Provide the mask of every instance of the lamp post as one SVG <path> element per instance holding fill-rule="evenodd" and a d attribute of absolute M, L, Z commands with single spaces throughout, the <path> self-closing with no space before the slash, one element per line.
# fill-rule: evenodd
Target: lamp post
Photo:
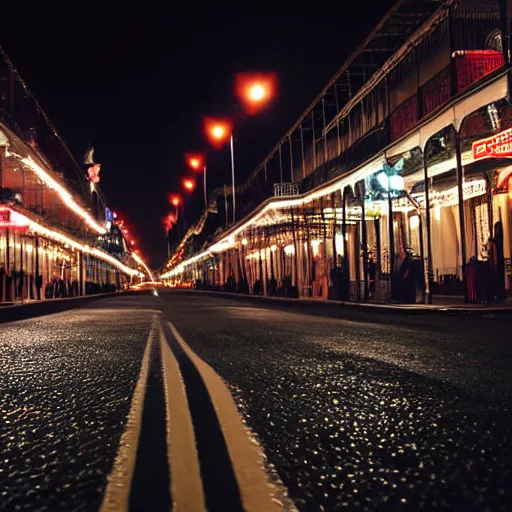
<path fill-rule="evenodd" d="M 187 155 L 187 162 L 189 166 L 192 170 L 196 172 L 200 172 L 202 167 L 203 175 L 204 201 L 205 205 L 205 209 L 206 211 L 208 206 L 207 189 L 207 175 L 206 177 L 207 169 L 205 158 L 201 155 Z"/>
<path fill-rule="evenodd" d="M 222 146 L 228 139 L 230 143 L 231 159 L 232 194 L 233 200 L 233 223 L 236 221 L 236 201 L 235 178 L 234 142 L 232 127 L 231 123 L 229 121 L 221 120 L 216 120 L 206 119 L 205 122 L 206 133 L 211 142 L 218 147 Z"/>
<path fill-rule="evenodd" d="M 275 74 L 265 74 L 239 73 L 236 77 L 236 93 L 243 105 L 247 113 L 254 114 L 261 110 L 275 94 L 276 86 L 276 78 Z M 206 134 L 211 143 L 220 147 L 229 140 L 230 148 L 233 207 L 233 224 L 236 220 L 236 197 L 235 174 L 235 163 L 234 140 L 233 127 L 231 121 L 206 118 L 205 123 Z"/>
<path fill-rule="evenodd" d="M 181 201 L 180 196 L 176 195 L 171 195 L 170 200 L 171 204 L 175 207 L 176 217 L 176 221 L 178 221 L 179 215 L 179 207 L 181 203 Z"/>

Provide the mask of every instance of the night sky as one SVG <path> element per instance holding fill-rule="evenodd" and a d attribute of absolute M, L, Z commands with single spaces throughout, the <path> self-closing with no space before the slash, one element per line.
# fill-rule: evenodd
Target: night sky
<path fill-rule="evenodd" d="M 275 71 L 280 79 L 278 97 L 260 114 L 243 120 L 235 127 L 237 182 L 241 182 L 262 160 L 391 5 L 390 1 L 378 3 L 362 1 L 350 3 L 349 11 L 346 2 L 328 3 L 310 2 L 305 6 L 268 6 L 242 2 L 238 7 L 203 7 L 197 3 L 196 13 L 177 11 L 98 11 L 81 4 L 69 10 L 33 9 L 8 16 L 2 25 L 1 44 L 76 157 L 80 162 L 90 142 L 95 148 L 95 159 L 102 164 L 101 186 L 110 207 L 128 223 L 142 254 L 155 269 L 164 262 L 167 252 L 161 220 L 170 209 L 167 193 L 180 190 L 180 179 L 186 174 L 183 153 L 207 148 L 202 131 L 202 118 L 206 115 L 230 116 L 237 109 L 233 86 L 235 73 L 246 71 Z M 229 151 L 208 151 L 210 187 L 230 182 Z M 193 220 L 201 209 L 201 189 L 188 206 L 187 218 Z"/>

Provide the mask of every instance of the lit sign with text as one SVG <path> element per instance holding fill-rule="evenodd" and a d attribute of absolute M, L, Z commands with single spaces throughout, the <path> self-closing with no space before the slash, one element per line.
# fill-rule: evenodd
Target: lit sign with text
<path fill-rule="evenodd" d="M 473 142 L 472 147 L 474 159 L 495 158 L 508 158 L 512 157 L 512 128 L 511 128 L 490 137 Z"/>

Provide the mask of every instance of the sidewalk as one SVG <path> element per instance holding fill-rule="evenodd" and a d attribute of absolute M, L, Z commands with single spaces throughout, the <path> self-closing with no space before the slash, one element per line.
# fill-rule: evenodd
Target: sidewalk
<path fill-rule="evenodd" d="M 22 302 L 2 304 L 0 308 L 0 323 L 15 321 L 60 312 L 79 307 L 91 301 L 97 300 L 105 298 L 135 293 L 147 293 L 143 291 L 128 289 L 120 291 L 74 297 L 38 300 L 26 300 Z"/>
<path fill-rule="evenodd" d="M 271 302 L 292 305 L 304 305 L 318 306 L 322 305 L 329 308 L 342 306 L 347 308 L 379 312 L 417 314 L 450 314 L 487 315 L 512 313 L 512 301 L 508 300 L 503 303 L 487 305 L 477 304 L 465 304 L 458 301 L 454 302 L 455 297 L 434 297 L 436 304 L 406 304 L 328 300 L 324 299 L 302 298 L 298 299 L 278 297 L 269 297 L 220 291 L 215 291 L 188 289 L 175 289 L 181 292 L 193 293 L 218 296 L 226 298 L 264 302 Z"/>

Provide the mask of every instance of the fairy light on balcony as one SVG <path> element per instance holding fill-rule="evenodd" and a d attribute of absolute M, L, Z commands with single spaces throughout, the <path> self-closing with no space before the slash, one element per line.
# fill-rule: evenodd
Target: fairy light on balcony
<path fill-rule="evenodd" d="M 145 263 L 140 257 L 139 255 L 134 252 L 132 254 L 133 259 L 140 265 L 145 269 L 148 275 L 150 280 L 152 281 L 155 279 L 154 278 L 150 270 Z"/>
<path fill-rule="evenodd" d="M 42 182 L 50 188 L 56 191 L 64 203 L 75 213 L 85 221 L 87 225 L 88 225 L 99 234 L 105 234 L 106 230 L 104 227 L 97 223 L 95 219 L 84 209 L 76 203 L 69 191 L 67 190 L 30 157 L 23 157 L 13 153 L 9 153 L 17 158 L 34 172 Z"/>
<path fill-rule="evenodd" d="M 139 275 L 140 272 L 127 266 L 112 256 L 98 249 L 94 248 L 91 249 L 88 245 L 83 245 L 75 240 L 60 232 L 53 230 L 41 225 L 17 211 L 10 209 L 11 214 L 11 218 L 16 218 L 19 223 L 27 226 L 30 231 L 46 237 L 65 246 L 66 245 L 70 248 L 89 253 L 104 261 L 108 262 L 121 271 L 132 276 Z M 54 253 L 57 254 L 57 249 L 55 248 Z"/>

